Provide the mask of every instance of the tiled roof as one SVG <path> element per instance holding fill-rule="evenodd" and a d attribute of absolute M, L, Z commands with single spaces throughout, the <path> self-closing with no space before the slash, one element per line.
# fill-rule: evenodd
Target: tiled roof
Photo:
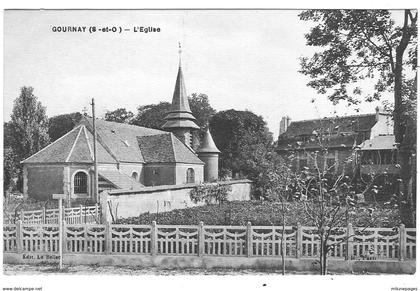
<path fill-rule="evenodd" d="M 138 137 L 138 144 L 143 156 L 146 163 L 184 163 L 203 164 L 203 162 L 186 146 L 180 141 L 171 133 L 165 133 L 160 135 L 146 136 Z"/>
<path fill-rule="evenodd" d="M 189 147 L 186 146 L 172 134 L 171 133 L 171 138 L 172 142 L 175 161 L 181 163 L 183 163 L 204 164 Z"/>
<path fill-rule="evenodd" d="M 96 120 L 97 136 L 98 140 L 97 147 L 97 155 L 99 163 L 104 163 L 131 162 L 137 163 L 158 162 L 197 163 L 202 164 L 193 151 L 170 133 L 163 131 L 125 124 Z M 83 118 L 81 124 L 65 135 L 48 146 L 27 159 L 22 163 L 63 163 L 68 162 L 89 163 L 93 163 L 93 128 L 91 118 Z"/>
<path fill-rule="evenodd" d="M 116 169 L 99 169 L 98 171 L 98 175 L 100 176 L 111 183 L 117 187 L 121 189 L 131 189 L 133 190 L 142 188 L 143 186 L 130 177 L 120 172 Z"/>
<path fill-rule="evenodd" d="M 306 135 L 311 135 L 315 129 L 317 131 L 323 130 L 321 131 L 338 131 L 338 133 L 343 132 L 368 131 L 376 124 L 375 114 L 367 114 L 365 115 L 355 115 L 349 116 L 318 119 L 298 121 L 292 121 L 288 127 L 286 132 L 280 136 L 283 138 L 292 138 L 297 136 Z"/>
<path fill-rule="evenodd" d="M 86 129 L 84 125 L 79 125 L 65 135 L 25 160 L 21 163 L 63 163 L 68 162 L 89 163 L 93 163 L 93 135 Z M 97 152 L 98 162 L 103 163 L 116 163 L 116 161 L 105 149 L 99 142 L 97 145 Z"/>
<path fill-rule="evenodd" d="M 23 163 L 52 163 L 65 162 L 80 131 L 80 128 L 75 128 L 55 141 L 28 158 L 21 162 Z"/>
<path fill-rule="evenodd" d="M 351 148 L 363 141 L 366 137 L 360 132 L 370 132 L 371 128 L 376 124 L 376 118 L 375 114 L 368 114 L 364 115 L 356 115 L 339 117 L 298 121 L 291 122 L 287 129 L 287 131 L 279 136 L 278 143 L 278 150 L 303 149 L 314 149 L 320 147 L 319 141 L 315 138 L 316 134 L 323 134 L 325 137 L 322 143 L 323 146 L 338 148 Z"/>
<path fill-rule="evenodd" d="M 105 120 L 96 119 L 96 126 L 98 139 L 119 162 L 132 162 L 141 163 L 145 162 L 138 145 L 137 138 L 139 136 L 148 136 L 166 133 L 164 131 L 153 129 L 132 125 L 120 123 L 104 121 Z M 85 118 L 81 121 L 86 125 L 90 132 L 93 132 L 92 118 Z M 164 150 L 160 146 L 157 150 Z"/>

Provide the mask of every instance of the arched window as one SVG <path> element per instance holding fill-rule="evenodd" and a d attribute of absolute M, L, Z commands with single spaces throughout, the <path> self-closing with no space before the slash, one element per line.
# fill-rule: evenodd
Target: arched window
<path fill-rule="evenodd" d="M 74 193 L 77 194 L 88 194 L 88 178 L 86 173 L 84 172 L 78 172 L 74 177 Z"/>
<path fill-rule="evenodd" d="M 138 173 L 137 172 L 133 172 L 132 174 L 132 178 L 137 181 L 138 181 Z"/>
<path fill-rule="evenodd" d="M 188 168 L 187 171 L 187 183 L 195 183 L 195 174 L 193 169 L 192 168 Z"/>

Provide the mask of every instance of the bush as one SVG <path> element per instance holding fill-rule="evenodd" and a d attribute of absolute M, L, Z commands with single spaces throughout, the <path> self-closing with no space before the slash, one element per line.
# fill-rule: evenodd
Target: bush
<path fill-rule="evenodd" d="M 229 193 L 232 189 L 230 185 L 224 185 L 212 183 L 210 184 L 202 183 L 190 191 L 190 198 L 194 203 L 205 202 L 206 205 L 217 203 L 220 204 L 226 201 Z"/>
<path fill-rule="evenodd" d="M 119 219 L 116 223 L 123 224 L 151 224 L 153 220 L 160 224 L 173 225 L 198 225 L 201 220 L 207 225 L 240 225 L 245 226 L 249 220 L 254 226 L 282 225 L 281 212 L 281 203 L 254 201 L 233 201 L 217 205 L 207 205 L 175 210 L 158 214 L 154 213 L 145 213 L 138 216 L 124 219 Z M 398 226 L 401 222 L 397 209 L 378 204 L 375 206 L 366 204 L 366 206 L 356 208 L 349 211 L 349 220 L 355 228 L 364 226 L 374 218 L 375 222 L 371 227 L 393 227 Z M 311 221 L 306 216 L 303 204 L 299 202 L 294 202 L 287 205 L 289 209 L 286 215 L 286 219 L 287 225 L 297 225 L 298 222 L 305 226 L 313 226 Z M 346 226 L 345 220 L 340 226 Z"/>

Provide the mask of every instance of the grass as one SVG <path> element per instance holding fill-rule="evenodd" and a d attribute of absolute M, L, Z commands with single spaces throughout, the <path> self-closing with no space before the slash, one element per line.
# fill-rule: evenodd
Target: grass
<path fill-rule="evenodd" d="M 117 223 L 122 224 L 150 224 L 155 220 L 158 224 L 177 225 L 197 225 L 201 221 L 207 225 L 246 225 L 248 221 L 255 225 L 282 225 L 281 212 L 281 205 L 278 203 L 263 201 L 234 201 L 216 205 L 210 205 L 193 207 L 185 209 L 179 209 L 168 212 L 160 213 L 148 213 L 142 214 L 137 217 L 132 217 L 118 220 Z M 388 227 L 393 227 L 398 226 L 401 222 L 397 209 L 388 208 L 381 204 L 368 204 L 349 211 L 349 221 L 355 226 Z M 302 202 L 296 202 L 288 204 L 288 210 L 286 214 L 286 225 L 297 225 L 298 222 L 307 226 L 313 225 L 313 222 L 306 216 Z M 344 220 L 342 227 L 346 224 Z"/>

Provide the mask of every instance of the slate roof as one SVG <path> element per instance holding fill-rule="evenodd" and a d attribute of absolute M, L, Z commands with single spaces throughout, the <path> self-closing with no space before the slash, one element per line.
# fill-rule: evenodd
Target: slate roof
<path fill-rule="evenodd" d="M 186 91 L 182 69 L 180 64 L 178 71 L 172 102 L 171 107 L 171 111 L 165 116 L 166 123 L 161 127 L 165 129 L 176 128 L 188 128 L 199 129 L 199 127 L 197 126 L 195 117 L 193 116 L 189 106 L 189 103 Z"/>
<path fill-rule="evenodd" d="M 107 148 L 108 152 L 119 162 L 126 162 L 145 163 L 141 152 L 138 146 L 137 139 L 138 136 L 147 136 L 165 133 L 164 131 L 126 124 L 106 121 L 98 119 L 96 119 L 96 125 L 98 141 Z M 83 118 L 82 123 L 86 125 L 89 131 L 93 132 L 92 118 Z"/>
<path fill-rule="evenodd" d="M 116 169 L 99 169 L 97 174 L 117 187 L 121 189 L 133 189 L 133 190 L 142 188 L 144 186 L 139 183 L 130 177 L 120 172 Z"/>
<path fill-rule="evenodd" d="M 198 153 L 220 153 L 220 151 L 215 144 L 210 132 L 209 128 L 207 128 L 207 130 L 201 143 L 199 147 L 196 151 Z"/>
<path fill-rule="evenodd" d="M 306 135 L 311 135 L 314 130 L 319 130 L 321 129 L 325 131 L 330 130 L 336 130 L 340 132 L 368 131 L 376 124 L 375 114 L 367 114 L 365 115 L 355 115 L 342 117 L 338 117 L 319 119 L 308 120 L 298 121 L 292 121 L 288 127 L 286 132 L 281 136 L 284 138 L 292 138 L 297 136 Z"/>
<path fill-rule="evenodd" d="M 356 115 L 319 119 L 296 121 L 291 122 L 287 129 L 287 131 L 279 136 L 278 143 L 278 149 L 280 150 L 320 148 L 319 142 L 313 138 L 316 134 L 326 134 L 330 136 L 326 142 L 325 146 L 337 148 L 351 148 L 363 141 L 364 135 L 358 134 L 362 132 L 370 132 L 371 128 L 376 124 L 376 114 L 366 114 L 364 115 Z"/>
<path fill-rule="evenodd" d="M 119 162 L 144 163 L 153 162 L 171 162 L 203 164 L 191 149 L 181 142 L 172 134 L 164 131 L 131 125 L 106 121 L 97 119 L 96 124 L 98 142 L 97 146 L 98 162 L 115 164 Z M 69 162 L 86 163 L 93 163 L 93 131 L 92 118 L 88 118 L 84 117 L 79 125 L 65 135 L 25 160 L 21 163 L 65 163 Z"/>
<path fill-rule="evenodd" d="M 69 162 L 86 163 L 93 163 L 93 135 L 88 131 L 84 125 L 79 125 L 63 136 L 25 160 L 21 163 L 65 163 Z M 97 152 L 98 162 L 103 163 L 118 163 L 107 151 L 102 145 L 98 143 L 97 148 Z"/>
<path fill-rule="evenodd" d="M 143 157 L 146 163 L 180 163 L 203 164 L 203 163 L 194 153 L 190 148 L 186 146 L 180 141 L 171 133 L 164 133 L 159 135 L 145 136 L 141 136 L 137 137 L 139 147 L 143 155 Z"/>

